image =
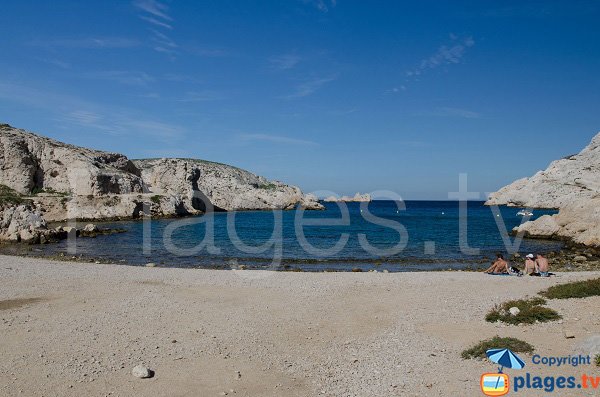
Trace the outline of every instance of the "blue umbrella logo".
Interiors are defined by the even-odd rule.
[[[499,368],[499,373],[502,373],[502,369],[505,367],[515,369],[522,369],[526,364],[514,353],[509,349],[490,349],[486,351],[487,357],[493,362],[498,364],[502,367]]]
[[[499,374],[501,374],[504,367],[515,369],[522,369],[526,364],[514,353],[509,349],[490,349],[486,351],[486,355],[491,361],[500,365],[499,369],[498,367]],[[499,375],[496,383],[495,388],[497,388],[501,379],[501,375]]]

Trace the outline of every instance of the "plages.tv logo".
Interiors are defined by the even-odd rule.
[[[480,380],[481,391],[487,396],[502,396],[508,394],[510,387],[510,380],[508,376],[502,372],[503,368],[522,369],[526,364],[514,353],[508,349],[490,349],[486,351],[486,356],[493,362],[499,364],[498,373],[483,373]]]

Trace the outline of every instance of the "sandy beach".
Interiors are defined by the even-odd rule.
[[[484,315],[496,302],[533,295],[552,284],[599,276],[600,272],[563,273],[552,279],[500,277],[464,272],[373,273],[291,273],[256,271],[223,271],[54,262],[40,259],[0,256],[0,334],[0,396],[223,396],[447,396],[479,395],[479,375],[497,370],[495,366],[486,361],[460,359],[461,350],[483,339],[497,335],[518,337],[533,344],[540,355],[567,355],[577,351],[579,345],[600,332],[600,297],[548,302],[565,317],[562,321],[524,327],[485,323]],[[577,375],[597,372],[597,367],[562,367],[558,369],[531,365],[527,369],[537,375]],[[152,379],[139,379],[131,375],[132,368],[141,362],[156,372]],[[570,395],[594,395],[588,390],[572,390]],[[574,331],[575,339],[564,338],[565,328]],[[540,395],[540,391],[522,390],[520,395]]]

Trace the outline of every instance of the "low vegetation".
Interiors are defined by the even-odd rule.
[[[34,187],[31,191],[31,196],[35,196],[41,193],[46,193],[61,196],[68,196],[69,194],[70,193],[61,192],[57,191],[52,188],[48,187],[46,188]]]
[[[516,353],[530,353],[534,351],[534,347],[525,341],[510,337],[502,337],[496,336],[490,339],[482,341],[470,348],[463,351],[461,355],[462,359],[482,358],[486,358],[486,351],[490,349],[501,348],[507,348]]]
[[[485,318],[487,322],[495,322],[500,321],[509,324],[517,325],[518,324],[532,324],[538,322],[546,322],[560,319],[562,317],[554,310],[543,306],[547,301],[542,298],[537,297],[531,299],[511,300],[497,306],[488,313]],[[518,313],[512,314],[509,310],[514,307],[518,308]]]
[[[264,184],[256,185],[256,187],[260,189],[271,190],[275,190],[277,187],[277,185],[273,183],[266,183],[268,184]]]
[[[553,286],[544,291],[539,294],[550,299],[557,299],[580,298],[595,296],[600,296],[600,278],[590,280],[574,282]]]
[[[151,199],[152,203],[159,204],[162,196],[160,195],[155,195],[151,196],[150,201]]]
[[[600,354],[599,354],[595,356],[595,365],[599,367],[600,367]]]
[[[23,198],[20,194],[11,188],[5,185],[0,184],[0,205],[10,204],[15,205],[23,204],[29,202]]]

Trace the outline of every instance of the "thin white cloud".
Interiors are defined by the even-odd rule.
[[[325,85],[330,82],[336,79],[335,75],[330,77],[322,78],[317,78],[310,80],[304,82],[296,86],[295,91],[291,94],[284,98],[293,99],[305,97],[311,95]]]
[[[134,6],[147,13],[151,14],[156,17],[170,21],[173,20],[171,16],[167,14],[168,6],[158,1],[154,0],[137,0],[133,2]]]
[[[443,107],[439,109],[441,115],[444,115],[457,117],[474,119],[475,118],[480,118],[481,116],[479,113],[472,111],[464,109],[448,107]]]
[[[317,146],[318,143],[308,140],[299,139],[283,136],[264,134],[240,134],[236,136],[241,140],[246,141],[259,141],[276,143],[281,144],[300,145]]]
[[[269,58],[269,61],[272,67],[272,68],[280,70],[288,70],[293,68],[301,61],[301,57],[295,54],[291,53],[289,54],[285,54]]]
[[[472,119],[476,119],[481,117],[480,113],[470,110],[466,109],[451,107],[441,107],[431,111],[419,113],[424,116],[447,117],[450,117]]]
[[[421,61],[417,67],[412,70],[407,71],[406,74],[409,77],[419,76],[428,70],[434,69],[440,66],[451,64],[456,64],[460,62],[469,47],[472,47],[475,43],[472,37],[467,37],[463,39],[459,39],[457,36],[452,34],[451,36],[452,44],[439,47],[437,51],[429,57]]]
[[[83,74],[86,78],[103,80],[112,81],[122,84],[126,85],[141,86],[146,86],[155,80],[154,78],[146,73],[142,72],[111,70],[113,71],[102,71],[90,72]]]
[[[306,4],[310,5],[316,8],[320,11],[325,13],[336,6],[338,1],[334,0],[302,0],[303,3]]]
[[[86,38],[63,38],[47,40],[35,40],[29,44],[36,46],[49,47],[79,48],[80,49],[109,49],[130,48],[139,46],[140,42],[135,39],[119,37],[90,37]]]
[[[121,124],[132,129],[140,131],[145,135],[150,135],[163,140],[170,140],[182,138],[184,130],[177,126],[170,124],[153,120],[133,119],[129,118],[121,121]]]
[[[405,85],[401,85],[392,88],[386,91],[387,94],[396,94],[402,91],[406,91],[406,89],[407,89]]]
[[[42,59],[39,59],[44,62],[55,66],[62,69],[69,69],[71,68],[71,64],[62,60],[54,58],[46,58]]]
[[[212,101],[224,99],[223,94],[214,91],[206,90],[201,91],[192,91],[186,92],[183,98],[176,100],[179,102],[197,102]]]
[[[171,30],[173,29],[172,25],[169,24],[165,22],[155,19],[155,18],[142,15],[139,18],[157,26],[166,28]]]
[[[158,52],[166,54],[173,59],[176,55],[178,46],[169,36],[157,30],[155,30],[161,28],[172,30],[173,28],[173,19],[168,13],[168,6],[165,4],[155,0],[135,0],[133,3],[135,7],[139,9],[142,13],[139,17],[154,27],[154,29],[150,29],[152,33],[153,49]]]
[[[143,138],[150,138],[154,141],[166,146],[179,144],[185,135],[185,129],[180,126],[164,122],[153,117],[145,115],[137,111],[114,107],[107,105],[102,105],[84,100],[79,97],[41,90],[14,83],[7,83],[0,81],[0,100],[23,105],[28,109],[41,109],[54,115],[54,120],[64,127],[82,127],[86,129],[95,129],[109,135],[118,136],[134,135]]]
[[[212,58],[222,57],[226,57],[231,55],[231,51],[221,48],[193,48],[188,51],[197,54],[201,56]]]
[[[78,110],[69,113],[64,116],[64,120],[72,122],[79,125],[92,125],[97,123],[103,117],[98,114],[94,112],[86,110]]]

